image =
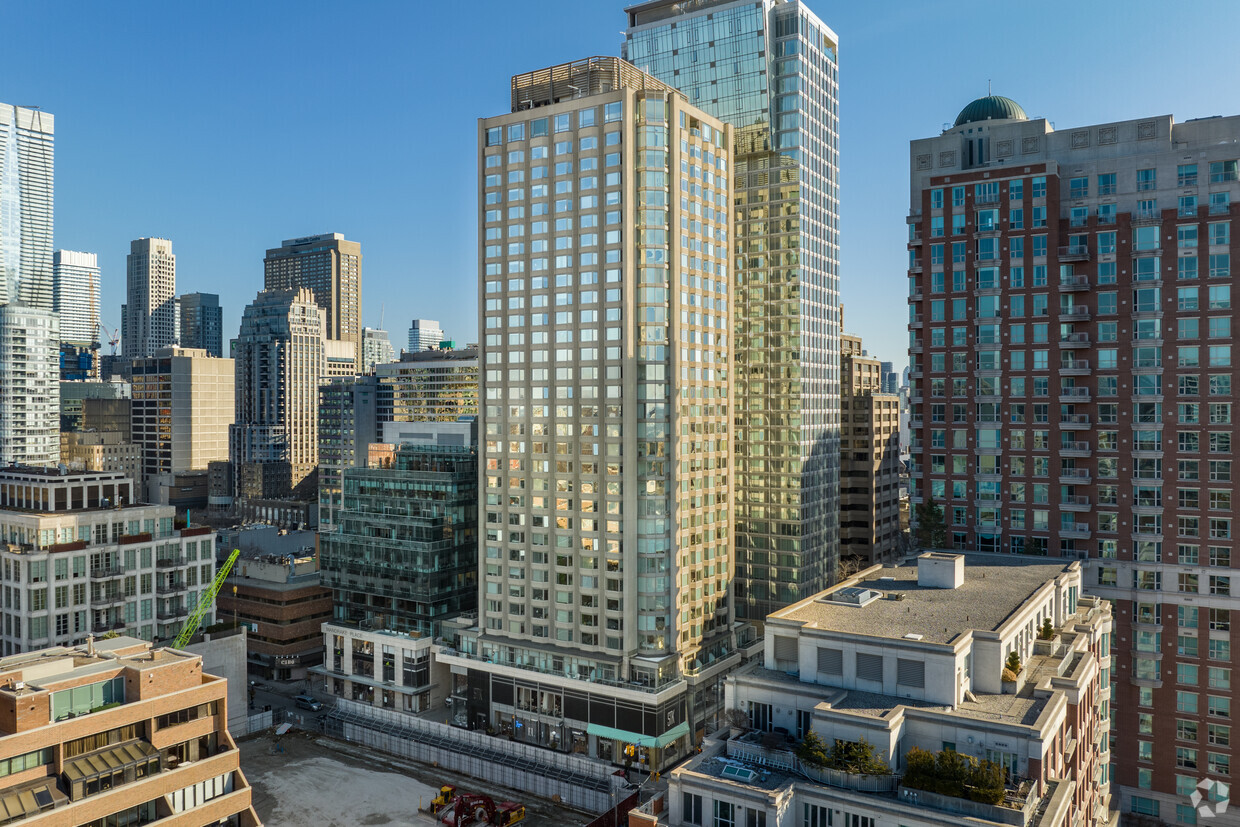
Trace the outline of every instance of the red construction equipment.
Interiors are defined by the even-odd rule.
[[[517,802],[501,802],[497,804],[490,797],[480,794],[461,794],[455,798],[451,806],[444,811],[441,820],[452,827],[465,827],[476,824],[504,827],[516,824],[525,819],[525,807]]]

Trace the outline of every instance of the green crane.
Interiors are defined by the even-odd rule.
[[[235,549],[218,571],[210,587],[203,592],[195,609],[173,642],[172,648],[179,649],[187,644],[197,630],[203,618],[210,609],[218,593],[240,554],[239,549]]]

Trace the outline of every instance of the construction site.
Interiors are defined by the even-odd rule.
[[[474,778],[367,749],[359,745],[296,729],[277,737],[271,731],[240,741],[242,767],[253,790],[253,805],[265,827],[297,827],[308,824],[336,827],[359,825],[450,825],[454,827],[524,824],[582,827],[596,817],[550,801],[530,797],[527,792],[505,789]]]

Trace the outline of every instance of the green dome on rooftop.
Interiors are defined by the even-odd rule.
[[[988,120],[1028,120],[1027,115],[1020,105],[1007,97],[997,96],[987,96],[975,100],[970,103],[961,111],[956,120],[954,126],[960,126],[971,123]]]

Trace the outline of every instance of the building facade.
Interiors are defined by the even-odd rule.
[[[1114,826],[1119,815],[1110,808],[1107,700],[1113,618],[1107,601],[1080,596],[1083,583],[1080,563],[1028,563],[1008,557],[930,553],[910,565],[871,569],[831,590],[772,615],[766,624],[765,667],[744,668],[727,679],[728,706],[734,711],[732,737],[707,741],[701,753],[669,774],[668,808],[655,823],[672,827],[703,824],[768,825],[772,827],[951,827],[962,824],[1019,827]],[[870,744],[874,761],[862,773],[805,760],[795,748],[811,734],[833,754]],[[926,758],[965,775],[970,765],[983,769],[991,799],[975,795],[982,784],[951,782],[952,772],[926,768]],[[1012,654],[1020,661],[1015,674],[1004,668]]]
[[[53,465],[59,462],[60,386],[60,358],[58,316],[52,311],[24,304],[1,304],[0,309],[0,467],[16,463],[40,466]]]
[[[373,374],[376,365],[395,361],[396,355],[387,330],[365,327],[363,333],[362,373]]]
[[[240,332],[233,348],[235,371],[235,421],[230,430],[230,460],[236,473],[247,463],[288,463],[290,488],[295,487],[316,469],[318,445],[317,418],[318,388],[323,372],[324,311],[314,302],[314,294],[306,288],[262,291],[244,311]]]
[[[477,346],[458,349],[411,352],[402,353],[400,361],[377,365],[375,371],[380,387],[380,421],[413,422],[454,421],[463,416],[477,416],[478,410],[479,374]]]
[[[209,462],[229,459],[229,431],[235,416],[235,368],[233,359],[210,357],[205,350],[180,347],[168,347],[156,351],[151,357],[135,359],[132,366],[132,393],[131,426],[132,441],[141,447],[143,460],[142,479],[146,481],[161,475],[196,470],[206,471]]]
[[[129,478],[138,481],[142,479],[142,448],[131,442],[128,432],[111,431],[107,432],[88,431],[68,432],[62,431],[60,453],[62,463],[74,470],[120,472]]]
[[[208,356],[218,358],[223,357],[223,327],[222,312],[218,295],[206,293],[190,293],[178,297],[179,315],[179,345],[184,348],[205,350]]]
[[[319,500],[319,526],[324,533],[333,529],[336,515],[341,506],[344,473],[346,469],[366,467],[369,445],[379,441],[378,399],[380,386],[374,375],[335,379],[319,386],[318,424]]]
[[[120,472],[65,472],[22,468],[0,470],[0,557],[3,561],[5,586],[15,595],[4,611],[3,648],[6,655],[56,645],[81,643],[87,635],[119,631],[147,640],[174,640],[216,572],[212,537],[206,527],[176,528],[174,507],[143,505],[135,482]],[[202,625],[210,625],[210,614]]]
[[[893,559],[899,551],[901,542],[900,519],[899,398],[882,390],[885,375],[881,363],[865,354],[860,337],[844,334],[841,338],[841,484],[840,525],[841,559],[849,559],[850,565],[878,563]]]
[[[335,696],[370,704],[377,708],[396,710],[414,714],[430,712],[442,707],[450,683],[444,669],[435,663],[433,639],[428,635],[414,631],[402,632],[389,629],[369,628],[341,621],[322,623],[323,644],[328,654],[323,664],[310,670],[325,681],[326,691]]]
[[[286,290],[304,288],[311,291],[314,301],[324,312],[324,339],[352,342],[354,365],[351,374],[360,372],[363,349],[361,317],[362,287],[362,255],[359,243],[346,240],[340,232],[284,240],[281,247],[268,250],[264,262],[265,290]]]
[[[9,821],[83,825],[111,825],[156,823],[260,827],[251,802],[251,790],[240,767],[239,751],[228,728],[227,680],[205,672],[202,657],[124,636],[71,647],[58,646],[0,659],[0,747],[10,768],[0,785],[0,803]]]
[[[170,240],[158,238],[141,238],[131,242],[131,249],[127,259],[127,302],[122,308],[122,355],[128,359],[153,356],[158,349],[175,345],[180,332],[176,296],[176,260]]]
[[[343,475],[343,497],[334,532],[321,535],[322,584],[332,590],[335,620],[373,629],[386,629],[434,637],[440,634],[440,621],[475,608],[478,594],[478,458],[474,423],[441,425],[426,441],[399,446],[386,468],[347,468]]]
[[[438,321],[423,319],[413,319],[408,333],[408,352],[413,353],[428,350],[438,349],[441,343],[446,339]]]
[[[656,738],[668,763],[688,751],[696,686],[738,658],[732,620],[732,493],[730,275],[732,225],[730,183],[731,127],[690,104],[682,93],[617,58],[594,57],[512,78],[512,113],[482,120],[479,124],[481,399],[483,537],[477,627],[460,635],[455,661],[470,683],[468,722],[517,733],[544,747],[581,750],[619,763],[625,738]],[[511,691],[515,674],[525,676],[543,714],[528,730]]]
[[[1169,115],[1056,130],[1004,97],[974,100],[940,136],[911,142],[910,347],[914,501],[942,505],[949,541],[958,548],[1089,559],[1091,592],[1115,601],[1117,622],[1133,639],[1116,647],[1114,746],[1122,812],[1180,820],[1190,792],[1202,777],[1226,778],[1230,771],[1231,652],[1238,640],[1228,618],[1238,604],[1229,589],[1235,566],[1233,441],[1236,437],[1231,294],[1240,239],[1232,230],[1240,209],[1240,116],[1175,123]]]
[[[53,275],[52,266],[54,187],[54,116],[41,110],[0,103],[0,304],[22,304],[29,308],[53,309]]]
[[[61,342],[82,347],[97,347],[100,343],[100,271],[95,253],[56,250],[53,255],[53,309],[60,317]]]
[[[802,1],[713,0],[692,3],[652,0],[629,7],[624,56],[639,68],[684,92],[690,103],[733,126],[735,234],[730,237],[737,266],[731,300],[737,422],[735,429],[736,615],[759,622],[771,611],[817,592],[833,581],[838,560],[840,360],[838,129],[838,38]]]

